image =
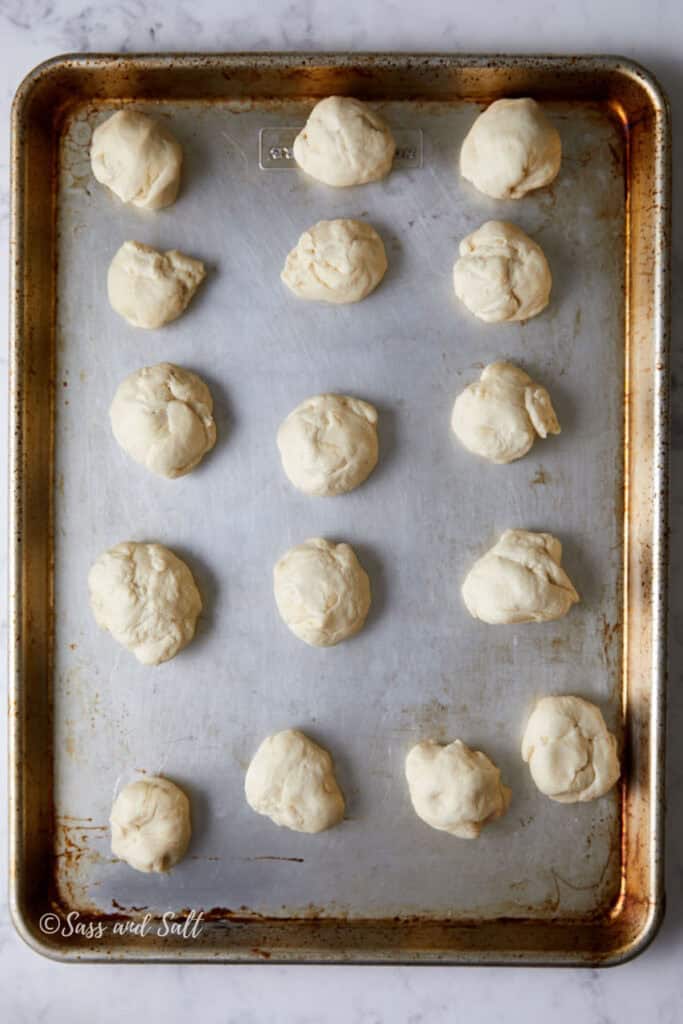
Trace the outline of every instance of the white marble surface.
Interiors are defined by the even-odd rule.
[[[214,966],[65,966],[46,961],[22,945],[9,922],[4,892],[0,904],[0,1018],[9,1024],[95,1020],[104,1024],[130,1017],[174,1023],[191,1019],[228,1024],[280,1024],[378,1024],[382,1022],[512,1022],[550,1017],[559,1024],[576,1020],[603,1024],[643,1020],[651,1024],[677,1024],[683,1017],[683,825],[677,813],[683,799],[683,749],[676,733],[683,727],[683,591],[679,588],[671,600],[672,641],[669,706],[669,825],[667,845],[668,914],[657,940],[637,961],[608,971],[501,969],[314,968],[267,966],[218,968]],[[40,61],[64,51],[287,49],[440,50],[471,52],[616,52],[638,59],[657,73],[672,99],[676,156],[683,141],[683,6],[679,0],[547,0],[478,0],[473,5],[439,0],[351,0],[334,5],[318,0],[240,2],[236,0],[110,0],[0,0],[0,320],[7,322],[8,116],[12,96],[23,75]],[[673,415],[672,578],[683,568],[683,399],[675,390]],[[6,411],[0,415],[0,533],[4,534],[6,499]],[[683,317],[683,291],[674,287],[674,381],[683,379],[683,357],[675,339]],[[683,273],[683,241],[674,229],[674,283]],[[5,815],[0,816],[0,875],[6,877]],[[6,348],[0,350],[0,403],[6,404]],[[674,164],[675,193],[683,198],[683,171]],[[0,732],[0,762],[5,793],[5,729]],[[2,601],[1,646],[5,663],[6,605]],[[4,575],[4,544],[0,556]]]

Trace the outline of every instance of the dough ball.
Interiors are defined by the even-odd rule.
[[[524,371],[512,364],[500,361],[489,365],[483,370],[479,381],[470,385],[457,397],[452,411],[451,424],[453,432],[468,450],[495,463],[504,464],[523,457],[531,448],[537,436],[544,438],[550,433],[559,435],[560,427],[547,390],[534,382]]]
[[[175,250],[162,253],[145,244],[126,240],[115,255],[109,268],[107,281],[109,301],[113,309],[133,326],[149,329],[159,328],[179,317],[185,310],[205,276],[204,264]]]
[[[481,192],[498,199],[519,199],[529,192],[547,185],[554,180],[560,169],[562,150],[560,136],[539,105],[532,98],[520,99],[504,99],[494,102],[477,118],[463,143],[460,158],[461,174]]]
[[[110,817],[112,854],[136,870],[144,872],[166,872],[183,858],[191,839],[190,805],[186,795],[177,785],[162,777],[150,777],[127,784],[119,793],[113,804]]]
[[[563,617],[580,598],[561,565],[562,548],[559,540],[547,533],[536,533],[523,530],[507,530],[487,553],[475,563],[464,581],[462,593],[467,609],[473,617],[490,624],[505,624],[549,621]]]
[[[529,765],[533,780],[540,791],[554,800],[563,803],[586,802],[602,796],[610,790],[619,778],[620,772],[616,737],[608,731],[600,709],[588,701],[572,696],[551,696],[542,699],[537,703],[527,724],[522,743],[522,757]]]
[[[299,731],[290,729],[276,733],[262,742],[250,764],[245,778],[245,791],[247,802],[257,813],[268,816],[276,824],[298,832],[317,833],[337,825],[343,818],[345,806],[344,799],[335,778],[333,762],[328,752]]]
[[[453,278],[456,295],[475,316],[488,323],[525,321],[538,314],[548,305],[552,284],[552,276],[542,249],[520,229],[511,223],[499,221],[489,221],[461,241],[459,248],[459,258],[454,265]]]
[[[216,429],[212,414],[213,402],[207,385],[195,374],[169,363],[162,363],[133,372],[119,385],[110,409],[110,419],[115,439],[129,456],[155,474],[169,478],[176,478],[190,472],[216,443]]]
[[[411,749],[406,759],[405,768],[412,804],[417,815],[431,827],[467,839],[478,838],[483,827],[506,812],[511,798],[511,790],[501,782],[500,771],[484,753],[471,749],[458,739],[444,747],[433,739],[418,744]]]
[[[274,570],[274,593],[279,612],[283,620],[293,633],[309,645],[323,647],[332,646],[360,631],[365,621],[371,602],[369,578],[361,566],[351,546],[344,543],[334,544],[320,538],[313,538],[289,550],[277,563]]]
[[[172,134],[158,121],[144,114],[129,110],[120,110],[96,128],[93,134],[91,150],[91,165],[95,178],[110,189],[124,202],[148,209],[157,209],[171,205],[175,201],[179,189],[182,161],[182,148]]]
[[[302,234],[296,246],[288,255],[281,276],[282,281],[300,298],[337,304],[355,303],[363,299],[375,289],[382,279],[387,269],[387,261],[383,242],[375,230],[365,222],[346,219],[319,222]]]
[[[385,178],[391,169],[396,146],[390,128],[382,118],[363,102],[347,97],[332,96],[319,101],[311,112],[305,126],[295,139],[293,150],[296,162],[307,174],[328,185],[339,187],[359,185]]]
[[[353,490],[365,481],[375,467],[378,459],[377,412],[371,404],[347,396],[324,394],[307,399],[294,409],[283,422],[278,430],[277,441],[284,469],[290,481],[306,495],[333,496]]]
[[[97,624],[109,632],[143,664],[155,665],[171,659],[191,641],[194,635],[196,620],[202,608],[201,598],[188,566],[168,549],[157,543],[123,542],[104,552],[92,566],[88,579],[91,605]]]

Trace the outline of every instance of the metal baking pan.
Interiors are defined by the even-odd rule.
[[[662,864],[667,447],[669,128],[666,100],[647,71],[621,58],[383,55],[205,55],[60,57],[34,70],[18,90],[13,113],[12,258],[11,893],[15,923],[33,948],[62,960],[611,964],[638,953],[654,934],[664,909]],[[207,606],[196,641],[179,658],[154,670],[140,666],[94,626],[85,595],[87,568],[102,549],[123,539],[158,539],[184,555],[198,579]],[[123,375],[164,358],[191,367],[207,378],[216,399],[219,445],[194,474],[168,484],[126,460],[110,436],[106,409]],[[380,410],[381,467],[359,491],[333,501],[303,498],[283,479],[274,442],[275,426],[300,399],[326,389],[348,392],[373,400]],[[534,699],[551,692],[575,692],[599,702],[623,749],[624,778],[611,795],[589,805],[561,806],[539,796],[519,755],[520,735]],[[371,575],[375,604],[366,630],[345,645],[324,652],[304,647],[279,622],[271,592],[271,565],[288,546],[314,534],[351,541]],[[564,562],[583,599],[565,620],[537,627],[491,628],[468,618],[458,588],[470,563],[511,525],[550,530],[564,541]],[[496,97],[517,95],[542,99],[563,136],[564,162],[557,182],[517,203],[495,202],[475,192],[457,175],[458,146],[477,112]],[[551,307],[526,325],[482,326],[457,305],[449,278],[460,237],[493,216],[513,219],[541,242],[555,275]],[[454,395],[495,357],[511,357],[549,387],[565,430],[510,467],[485,467],[452,442],[447,421]],[[243,770],[262,736],[286,726],[302,727],[332,750],[347,799],[347,821],[317,838],[281,831],[245,807]],[[510,812],[473,844],[428,829],[411,811],[401,768],[409,745],[427,736],[464,739],[491,754],[514,793]],[[88,150],[93,124],[126,102],[169,119],[187,155],[183,191],[174,207],[151,217],[121,206],[90,177]],[[331,190],[304,178],[289,161],[290,140],[316,98],[347,93],[377,104],[400,136],[400,161],[388,180],[361,189]],[[358,307],[323,308],[295,301],[278,282],[282,261],[302,230],[318,219],[340,215],[368,218],[384,237],[391,267],[380,289]],[[194,836],[189,858],[167,877],[139,876],[111,858],[106,823],[114,789],[137,771],[164,772],[185,786],[194,801]],[[182,249],[208,262],[209,279],[186,316],[161,332],[135,332],[109,310],[103,284],[108,261],[125,238]],[[165,912],[182,928],[159,928]]]

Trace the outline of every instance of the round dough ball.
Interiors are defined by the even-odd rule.
[[[287,256],[281,279],[295,295],[303,299],[339,304],[355,303],[363,299],[375,289],[385,274],[388,265],[383,242],[373,227],[364,222],[346,219],[319,222],[302,234],[296,246]]]
[[[537,436],[546,438],[549,433],[560,434],[560,427],[548,393],[545,388],[538,385],[523,371],[512,364],[501,361],[489,365],[484,369],[478,382],[471,384],[457,397],[452,411],[451,424],[453,432],[468,450],[498,464],[505,464],[523,457],[531,448]]]
[[[552,276],[542,249],[519,228],[513,224],[501,221],[489,221],[460,242],[459,257],[454,266],[453,278],[456,295],[475,316],[488,323],[525,321],[538,314],[548,305],[552,284]]]
[[[107,284],[109,300],[113,309],[133,326],[149,329],[157,329],[176,319],[184,312],[205,276],[204,263],[175,250],[162,253],[145,244],[134,241],[125,241],[114,257],[108,271]]]
[[[289,479],[299,490],[308,495],[331,496],[351,491],[365,481],[377,464],[378,456],[378,444],[376,426],[378,417],[376,409],[368,403],[347,396],[324,394],[307,399],[294,409],[283,422],[278,430],[277,441],[284,469]]]
[[[110,417],[113,433],[118,443],[129,456],[155,474],[168,478],[175,478],[189,473],[215,444],[216,429],[212,414],[213,404],[208,387],[196,374],[168,363],[162,363],[133,372],[119,385],[110,408]]]
[[[182,148],[170,131],[158,121],[144,114],[129,110],[120,110],[96,128],[93,134],[91,150],[91,166],[95,178],[110,189],[125,203],[131,203],[139,207],[154,210],[171,205],[175,201],[179,189],[182,163]]]
[[[519,199],[529,192],[547,185],[554,180],[560,169],[562,149],[560,136],[539,105],[532,99],[501,99],[490,105],[475,121],[463,143],[460,156],[461,174],[481,192],[498,199]]]
[[[549,621],[563,617],[580,598],[561,565],[562,548],[559,540],[547,533],[536,533],[523,530],[507,530],[487,553],[477,561],[465,579],[462,589],[463,598],[468,610],[473,617],[490,624],[506,624]]]
[[[363,626],[370,607],[371,599],[369,578],[361,566],[352,548],[346,543],[334,544],[320,538],[313,538],[287,551],[274,567],[274,593],[279,612],[284,622],[294,634],[309,645],[322,647],[333,646],[358,632]]]
[[[382,118],[363,102],[347,97],[332,96],[319,101],[311,112],[305,126],[295,139],[293,149],[296,162],[310,176],[330,186],[341,187],[359,185],[378,180],[386,176],[391,169],[396,146],[390,128]]]
[[[88,579],[91,606],[98,625],[109,632],[143,664],[154,665],[171,659],[193,639],[197,616],[202,609],[201,597],[188,566],[168,549],[157,543],[123,542],[104,552],[92,566]]]
[[[335,778],[333,762],[328,752],[299,731],[290,729],[276,733],[262,742],[250,764],[245,778],[245,793],[248,804],[258,813],[270,817],[275,824],[300,832],[317,833],[337,825],[343,818],[345,806],[344,799]]]
[[[120,791],[113,804],[110,817],[112,853],[136,870],[144,872],[166,872],[180,861],[185,854],[191,837],[190,804],[186,795],[177,785],[162,777],[149,777],[128,784]]]
[[[574,696],[551,696],[542,699],[537,703],[527,724],[522,743],[522,757],[529,765],[533,780],[540,791],[554,800],[563,803],[586,802],[600,797],[611,789],[619,778],[620,772],[616,738],[607,728],[600,709],[592,703]]]
[[[483,752],[473,750],[458,739],[444,747],[433,739],[418,744],[411,749],[406,759],[405,768],[412,804],[417,815],[431,827],[465,839],[478,838],[483,827],[505,813],[511,799],[511,790],[501,782],[499,769]]]

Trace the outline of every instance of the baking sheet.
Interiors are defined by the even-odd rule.
[[[458,148],[479,107],[468,102],[380,104],[392,127],[422,132],[422,167],[398,170],[377,185],[333,191],[301,175],[259,168],[260,132],[304,123],[310,103],[134,104],[167,120],[186,151],[182,193],[176,205],[154,216],[124,207],[92,179],[87,161],[91,129],[114,109],[105,104],[80,109],[65,131],[59,187],[55,570],[55,812],[60,834],[57,889],[70,906],[87,910],[227,908],[274,916],[489,918],[572,917],[605,909],[618,893],[620,872],[619,790],[590,805],[560,806],[538,794],[518,753],[523,727],[535,699],[547,693],[576,693],[601,705],[609,727],[621,735],[622,439],[624,360],[624,172],[621,131],[603,106],[551,104],[548,111],[563,136],[564,164],[554,185],[519,202],[494,201],[476,192],[456,173]],[[94,624],[87,602],[87,571],[101,550],[125,539],[161,541],[188,560],[206,602],[196,640],[181,656],[155,669],[143,667]],[[108,404],[125,374],[164,359],[192,369],[210,383],[220,438],[214,451],[189,477],[169,482],[151,476],[119,450],[108,426]],[[310,499],[293,490],[281,469],[274,436],[279,422],[303,398],[324,391],[351,393],[379,407],[379,468],[359,491],[334,499]],[[469,618],[458,591],[469,566],[510,526],[552,531],[564,542],[564,565],[583,599],[565,620],[540,626],[490,627]],[[352,543],[372,580],[373,606],[364,632],[331,650],[308,649],[279,620],[272,594],[272,565],[288,547],[316,534]],[[513,219],[544,247],[555,279],[550,309],[525,325],[481,325],[456,301],[450,275],[460,238],[490,218]],[[454,443],[448,426],[452,401],[488,361],[509,357],[549,388],[564,430],[561,437],[538,442],[528,457],[505,468],[482,463]],[[291,725],[302,729],[332,751],[348,807],[342,826],[314,838],[281,830],[247,808],[242,791],[245,768],[263,736]],[[428,737],[464,740],[493,757],[514,794],[509,813],[472,844],[429,829],[412,812],[402,771],[409,746]],[[381,232],[390,268],[378,292],[356,307],[325,307],[296,301],[278,280],[284,258],[302,231],[320,218],[365,218]],[[162,772],[181,784],[192,798],[194,830],[190,856],[168,876],[143,876],[112,860],[106,824],[114,793],[138,771]],[[107,305],[106,266],[125,238],[182,250],[207,262],[209,277],[184,318],[156,333],[129,328]]]

